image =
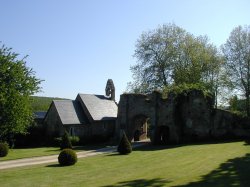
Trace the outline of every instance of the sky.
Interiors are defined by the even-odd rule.
[[[35,71],[35,76],[45,81],[41,82],[42,91],[35,95],[42,96],[75,99],[78,93],[97,94],[104,95],[107,79],[112,78],[115,85],[116,91],[116,100],[119,100],[119,95],[125,92],[127,87],[128,82],[133,80],[130,67],[137,63],[137,59],[133,57],[136,42],[142,33],[155,29],[164,24],[173,23],[196,36],[203,35],[207,35],[211,42],[218,47],[225,43],[231,32],[234,28],[240,25],[250,25],[250,0],[122,0],[20,0],[0,0],[0,38],[1,44],[11,48],[15,52],[19,54],[19,59],[27,55],[27,66]]]

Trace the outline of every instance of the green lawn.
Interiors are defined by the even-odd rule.
[[[138,187],[151,186],[155,187],[168,186],[199,187],[209,186],[216,187],[243,186],[250,187],[250,146],[244,145],[244,142],[234,142],[230,143],[211,144],[197,145],[190,145],[175,147],[160,147],[148,146],[139,148],[135,150],[129,155],[122,156],[115,154],[109,154],[79,159],[76,165],[67,167],[61,167],[56,163],[52,164],[3,170],[0,170],[0,181],[1,187],[6,186],[77,186],[92,187],[96,186],[109,187]]]
[[[40,148],[31,148],[13,149],[9,149],[9,152],[7,156],[5,157],[0,157],[0,161],[11,160],[15,159],[26,158],[40,156],[44,156],[48,155],[59,154],[60,150],[58,147],[44,147]]]
[[[31,148],[9,149],[9,152],[7,156],[5,157],[0,157],[0,162],[3,161],[17,159],[34,157],[41,156],[53,155],[57,154],[56,155],[60,153],[60,148],[56,147],[43,147],[39,148]],[[74,147],[74,150],[79,151],[94,149],[97,149],[103,147],[103,145],[92,145],[90,146],[82,146]]]

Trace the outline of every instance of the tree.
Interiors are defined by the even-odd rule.
[[[180,45],[178,58],[175,61],[173,65],[173,81],[175,85],[190,84],[199,84],[204,86],[204,88],[214,94],[215,98],[215,101],[217,101],[217,95],[219,87],[222,84],[219,82],[220,76],[220,72],[223,61],[222,57],[217,50],[215,46],[209,43],[206,36],[195,37],[192,35],[186,35],[185,39],[184,39],[182,44]]]
[[[215,86],[216,75],[218,74],[220,66],[221,58],[215,46],[209,43],[207,37],[202,36],[196,37],[174,24],[168,24],[158,28],[158,29],[144,33],[141,36],[137,41],[134,57],[135,56],[139,62],[130,68],[133,74],[134,82],[128,84],[129,88],[132,92],[148,93],[156,89],[161,90],[165,87],[175,84],[190,84],[203,83],[212,90]]]
[[[133,74],[134,82],[129,84],[130,89],[131,89],[135,92],[147,93],[155,89],[161,89],[171,83],[172,79],[171,75],[174,61],[177,57],[178,49],[182,41],[186,34],[186,31],[179,27],[174,24],[170,24],[168,25],[164,25],[155,30],[143,33],[137,41],[136,46],[134,57],[136,57],[139,63],[131,67],[131,70]]]
[[[18,59],[18,54],[14,53],[11,48],[8,48],[3,45],[0,49],[0,106],[0,140],[7,141],[12,144],[13,139],[14,135],[19,133],[23,134],[27,132],[27,129],[30,125],[33,119],[33,115],[30,103],[30,96],[40,90],[39,85],[41,81],[34,76],[35,72],[30,68],[26,66],[25,57],[21,59]]]
[[[231,83],[232,87],[237,94],[241,93],[244,97],[246,102],[245,105],[247,116],[250,116],[250,108],[249,104],[250,94],[250,26],[245,26],[244,28],[241,26],[237,26],[239,27],[234,28],[226,42],[222,47],[222,50],[226,60],[225,67],[226,72],[229,77],[229,82]]]
[[[117,151],[121,154],[128,154],[132,152],[132,148],[130,143],[124,131],[123,134],[123,135],[121,140],[117,148]]]
[[[245,103],[246,103],[245,99],[239,99],[237,95],[232,96],[229,100],[229,107],[230,111],[232,111],[240,114],[244,116],[245,114],[246,116],[246,112]]]

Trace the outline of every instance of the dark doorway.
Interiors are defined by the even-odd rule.
[[[134,141],[139,141],[140,139],[140,131],[138,130],[136,130],[134,134]]]
[[[133,134],[132,134],[134,142],[135,141],[139,141],[145,139],[147,139],[147,129],[148,127],[147,122],[149,119],[149,118],[143,115],[138,115],[133,118]]]
[[[157,138],[156,136],[157,140],[157,143],[160,144],[164,145],[168,144],[169,140],[169,127],[167,126],[159,126],[157,132],[158,132],[157,134]]]

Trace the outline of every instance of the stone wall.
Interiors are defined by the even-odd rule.
[[[211,124],[210,125],[211,119],[211,109],[207,102],[203,93],[195,90],[196,91],[190,91],[187,96],[182,99],[184,100],[179,101],[177,112],[180,113],[175,116],[175,117],[179,119],[179,123],[176,122],[175,125],[178,126],[181,131],[179,135],[182,140],[182,141],[186,141],[198,139],[205,139],[209,137],[210,136]]]
[[[213,115],[212,118],[212,128],[213,126],[212,136],[216,138],[225,137],[234,137],[239,138],[244,137],[249,137],[250,135],[250,122],[248,118],[243,118],[235,114],[229,112],[229,111],[222,110],[216,109],[218,110],[215,110]]]
[[[124,94],[120,96],[120,101],[118,105],[118,111],[117,122],[116,135],[118,135],[118,139],[119,139],[119,135],[121,135],[123,130],[125,131],[127,135],[130,140],[133,140],[135,131],[138,130],[135,123],[136,123],[137,119],[140,118],[144,121],[145,121],[149,122],[151,126],[155,126],[155,123],[157,123],[156,118],[157,120],[155,108],[156,101],[155,103],[156,98],[151,96],[148,96],[140,94]]]
[[[135,135],[139,130],[141,134],[139,139],[143,139],[150,136],[152,142],[158,144],[186,142],[197,140],[214,139],[228,137],[244,137],[250,135],[250,124],[248,119],[242,119],[231,113],[226,111],[214,109],[203,94],[203,92],[197,90],[189,91],[186,96],[178,100],[176,96],[170,94],[167,99],[163,99],[161,94],[157,92],[148,95],[136,94],[124,94],[120,96],[120,101],[118,105],[118,112],[116,130],[116,136],[118,140],[123,130],[131,141],[135,140]],[[140,130],[141,129],[148,129],[146,130]]]

